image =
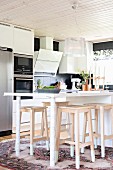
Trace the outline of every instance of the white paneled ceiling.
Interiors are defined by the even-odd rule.
[[[0,0],[0,21],[3,22],[21,26],[24,27],[30,28],[35,30],[35,35],[38,36],[50,36],[58,40],[62,40],[68,37],[76,37],[81,36],[85,38],[86,38],[86,40],[97,42],[95,41],[108,41],[113,40],[113,0]],[[73,9],[73,7],[75,8],[77,9]]]

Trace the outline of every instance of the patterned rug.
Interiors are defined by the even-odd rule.
[[[49,167],[50,152],[46,150],[43,146],[45,145],[45,142],[37,142],[34,151],[34,156],[30,156],[29,153],[29,140],[24,140],[26,139],[22,140],[21,141],[21,146],[20,144],[21,149],[20,156],[18,157],[15,156],[15,151],[14,149],[15,145],[15,141],[13,140],[5,141],[0,143],[0,166],[6,167],[12,170],[62,170],[72,170],[76,169],[75,166],[75,157],[70,157],[70,150],[68,145],[62,145],[60,149],[58,163],[57,163],[55,168],[53,168],[53,169]],[[81,154],[80,161],[80,170],[93,170],[91,169],[98,170],[113,170],[113,148],[107,147],[106,148],[106,156],[103,160],[100,155],[100,148],[98,145],[98,147],[95,151],[96,156],[96,160],[94,164],[93,162],[92,164],[90,154],[90,149],[85,149],[85,154]]]

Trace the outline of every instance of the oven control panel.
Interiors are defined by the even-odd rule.
[[[33,79],[33,75],[29,75],[21,74],[14,74],[14,77],[17,78],[25,78],[28,79],[26,78],[30,79],[28,78]]]

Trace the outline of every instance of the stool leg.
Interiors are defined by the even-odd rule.
[[[74,114],[71,114],[71,123],[72,121],[71,128],[71,141],[74,141]],[[71,145],[70,148],[70,154],[72,158],[74,155],[74,145]],[[69,114],[69,113],[68,112],[68,114]]]
[[[111,133],[113,136],[113,106],[111,109]],[[113,138],[112,140],[112,147],[113,145]]]
[[[44,136],[44,113],[42,112],[41,125],[41,131],[40,135],[43,136]]]
[[[101,129],[101,133],[100,131],[101,135],[101,157],[105,157],[105,150],[104,137],[104,109],[101,105],[100,107],[100,117]]]
[[[90,146],[91,150],[91,154],[92,162],[95,162],[95,158],[94,147],[93,134],[92,126],[92,122],[91,111],[90,111],[87,113],[88,121],[89,134],[91,145]]]
[[[21,122],[22,116],[22,112],[20,110],[20,124]]]
[[[21,130],[21,125],[22,115],[22,111],[20,111],[20,132]]]
[[[55,162],[59,161],[58,160],[58,154],[60,141],[60,137],[61,125],[62,113],[58,108],[57,115],[57,120],[56,133],[56,143],[55,147],[56,145],[55,154]]]
[[[48,151],[49,149],[49,139],[48,130],[48,126],[47,115],[47,111],[46,108],[43,114],[42,112],[42,116],[44,113],[44,119],[45,123],[44,121],[45,126],[45,130],[46,140],[46,146]]]
[[[75,146],[76,150],[75,148],[76,156],[76,169],[79,169],[80,167],[80,152],[79,139],[79,113],[80,112],[76,111],[75,116],[75,140],[76,148]]]
[[[70,116],[68,112],[66,115],[66,124],[69,124],[69,125],[66,125],[66,128],[68,133],[68,137],[70,137],[70,120]]]
[[[87,113],[85,111],[84,116],[83,128],[82,139],[82,143],[85,143],[86,130],[87,124]],[[81,153],[84,153],[84,148],[85,147],[81,148]]]
[[[98,111],[99,110],[95,109],[95,133],[98,134]],[[96,145],[94,145],[97,150],[97,137],[93,140],[95,140],[94,143]]]
[[[30,155],[33,155],[33,145],[34,131],[34,110],[32,109],[30,113]]]

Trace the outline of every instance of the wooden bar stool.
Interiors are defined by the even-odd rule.
[[[112,139],[113,139],[113,104],[97,103],[91,103],[89,104],[84,104],[88,106],[88,105],[96,107],[95,108],[95,124],[96,128],[94,129],[96,129],[94,133],[93,132],[93,136],[96,138],[99,138],[100,136],[101,140],[101,157],[105,157],[105,140]],[[110,135],[105,135],[104,130],[105,130],[104,121],[104,115],[105,111],[111,111],[111,122],[112,128],[111,126],[112,134]],[[84,121],[84,125],[85,129],[84,127],[83,137],[83,141],[85,141],[85,137],[89,135],[90,134],[86,134],[87,118],[85,118]],[[99,111],[100,113],[100,133],[99,135],[98,128],[98,121]]]
[[[86,106],[93,106],[93,108],[91,108],[95,111],[94,114],[94,118],[93,116],[92,121],[94,121],[94,125],[95,129],[93,129],[94,143],[94,148],[97,148],[97,139],[99,134],[98,133],[98,111],[99,110],[95,109],[95,104],[91,105],[93,104],[83,104]],[[84,142],[86,137],[90,136],[88,135],[90,134],[86,133],[87,125],[87,114],[84,113],[83,129],[82,136],[82,142]],[[82,148],[81,151],[81,153],[84,153],[84,148]]]
[[[37,141],[46,140],[46,144],[48,150],[49,148],[49,141],[48,128],[47,115],[47,111],[46,109],[48,108],[44,107],[37,106],[35,107],[31,107],[33,106],[29,107],[28,106],[26,107],[22,107],[20,110],[20,115],[22,118],[22,113],[25,112],[29,112],[30,114],[30,155],[33,155],[33,143]],[[35,113],[37,112],[41,112],[42,114],[43,128],[44,128],[43,131],[41,126],[41,135],[40,137],[36,137],[34,134],[34,131],[35,127],[34,129],[35,123]],[[44,134],[44,129],[45,131],[45,137]],[[21,118],[20,119],[21,121]],[[42,122],[41,123],[42,125]]]
[[[71,126],[70,118],[69,114],[66,114],[66,123],[64,123],[60,126],[65,126],[68,134],[69,137],[70,135],[70,124]],[[56,114],[58,111],[58,107],[61,106],[67,106],[69,103],[69,101],[59,101],[61,102],[56,102]],[[43,102],[43,106],[45,107],[49,107],[50,106],[50,102]],[[43,125],[42,126],[43,128]]]
[[[58,159],[58,153],[60,141],[60,134],[61,124],[62,116],[62,112],[65,112],[70,114],[73,121],[72,120],[71,136],[71,140],[67,140],[66,138],[63,142],[66,143],[77,146],[75,147],[76,159],[76,169],[79,169],[80,165],[80,148],[87,146],[90,146],[91,150],[91,154],[92,162],[96,161],[95,160],[94,148],[93,139],[92,125],[91,114],[91,109],[94,107],[90,106],[67,106],[65,107],[58,107],[58,112],[57,116],[58,114],[57,121],[57,126],[56,131],[57,129],[56,136],[56,149],[55,153],[56,157],[56,162]],[[90,140],[91,141],[87,142],[80,143],[79,138],[79,117],[80,113],[83,113],[81,112],[86,113],[87,113],[88,122],[88,126],[89,132]],[[74,140],[74,136],[75,134],[75,138]]]

